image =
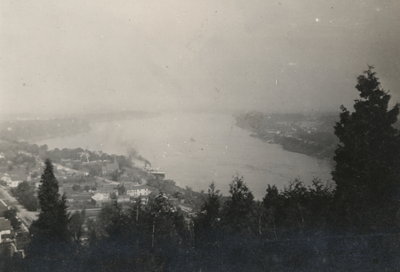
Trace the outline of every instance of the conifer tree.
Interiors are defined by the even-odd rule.
[[[53,166],[50,160],[46,160],[44,172],[41,177],[41,182],[38,193],[40,212],[37,220],[33,222],[30,228],[31,242],[28,251],[28,258],[30,261],[30,265],[29,269],[35,271],[63,271],[64,265],[70,252],[68,252],[71,239],[70,233],[68,229],[69,217],[67,209],[65,196],[60,196],[59,191],[58,182],[54,175]]]
[[[208,190],[208,194],[195,221],[195,244],[196,248],[200,254],[199,263],[200,267],[203,267],[207,271],[212,271],[217,270],[217,263],[219,262],[218,253],[221,247],[220,242],[221,229],[220,222],[220,202],[221,196],[214,183],[211,183]]]
[[[266,194],[263,199],[262,203],[263,209],[263,223],[264,227],[263,232],[264,236],[269,239],[278,239],[278,229],[277,227],[279,222],[277,221],[284,215],[280,214],[280,209],[282,205],[283,199],[275,185],[268,185],[266,190]]]
[[[229,199],[225,203],[224,211],[223,222],[228,231],[231,231],[241,233],[245,233],[249,234],[253,232],[254,228],[254,216],[253,212],[255,207],[254,204],[254,197],[252,193],[244,182],[243,177],[239,177],[235,176],[230,186],[230,195]]]
[[[356,88],[359,92],[360,99],[355,100],[354,111],[351,112],[342,106],[342,111],[340,115],[340,120],[335,127],[335,134],[340,140],[334,156],[336,164],[333,174],[333,178],[336,183],[336,201],[338,205],[336,211],[336,220],[341,220],[341,227],[361,232],[379,230],[389,230],[395,226],[394,220],[398,207],[398,197],[400,181],[400,144],[399,131],[392,126],[396,123],[399,110],[398,104],[389,110],[390,95],[382,88],[372,66],[369,69],[359,76]]]
[[[230,186],[230,195],[226,201],[222,213],[222,221],[223,235],[222,240],[223,246],[222,251],[224,256],[222,258],[227,270],[230,271],[241,271],[250,270],[253,262],[256,255],[254,251],[257,247],[253,243],[253,242],[257,236],[257,221],[256,209],[257,207],[254,201],[254,196],[246,185],[242,177],[235,176]]]
[[[203,205],[196,221],[196,229],[201,237],[203,233],[206,237],[205,238],[210,238],[210,232],[216,229],[220,218],[220,200],[221,196],[219,192],[215,187],[215,183],[211,183],[208,190],[208,194],[206,199]],[[200,241],[203,241],[203,237],[202,238],[198,237]]]

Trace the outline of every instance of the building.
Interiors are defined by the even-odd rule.
[[[2,176],[1,181],[7,184],[12,181],[12,180],[8,173],[6,173]]]
[[[166,175],[166,173],[157,169],[152,168],[148,165],[146,165],[145,170],[146,171],[150,174],[154,176],[156,179],[161,180],[165,179]]]
[[[19,184],[23,182],[18,180],[17,180],[13,180],[9,182],[8,181],[7,186],[11,188],[15,188],[18,187]]]
[[[142,196],[146,197],[152,193],[150,192],[152,192],[148,186],[144,185],[141,185],[137,186],[132,186],[131,188],[127,189],[126,194],[133,198],[142,197]]]
[[[102,206],[103,204],[108,203],[111,201],[110,194],[106,193],[96,193],[91,197],[92,201],[98,207]]]
[[[149,171],[148,169],[148,173],[149,173],[154,176],[157,180],[164,180],[166,175],[165,172],[159,171],[154,169],[150,169]]]
[[[4,184],[5,183],[8,187],[15,188],[21,183],[23,182],[19,180],[13,180],[8,173],[6,173],[2,176],[1,180]]]
[[[120,195],[119,197],[118,195],[117,202],[122,204],[123,203],[130,203],[131,201],[130,196],[126,195]]]
[[[2,243],[9,240],[9,239],[11,235],[12,227],[10,221],[4,218],[5,217],[0,217],[0,243]]]

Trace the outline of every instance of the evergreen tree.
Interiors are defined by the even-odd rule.
[[[341,221],[341,227],[363,232],[392,229],[395,225],[394,220],[398,207],[398,198],[400,179],[400,144],[399,131],[392,126],[396,123],[399,110],[398,104],[389,110],[390,95],[382,88],[372,66],[359,77],[356,88],[359,92],[360,98],[355,101],[353,113],[342,106],[342,111],[340,115],[340,120],[335,127],[335,133],[340,141],[335,153],[336,166],[332,174],[337,186],[336,191],[337,214],[335,219]]]
[[[315,178],[311,185],[307,186],[297,178],[291,182],[282,191],[278,191],[277,187],[268,185],[267,191],[262,203],[263,209],[263,235],[268,239],[274,240],[285,239],[300,238],[300,236],[315,236],[319,234],[323,234],[327,227],[327,223],[330,212],[331,205],[333,197],[333,191],[329,184],[323,184],[320,180]]]
[[[220,217],[220,200],[221,196],[218,189],[217,191],[214,183],[211,183],[208,190],[208,194],[206,199],[203,205],[202,205],[200,213],[198,215],[196,222],[196,235],[201,236],[196,238],[199,242],[203,242],[205,238],[210,238],[210,232],[217,229],[219,223]],[[207,237],[203,237],[204,234]]]
[[[227,230],[230,231],[240,233],[246,233],[248,234],[253,233],[255,225],[254,224],[254,216],[253,212],[255,207],[254,204],[254,196],[253,195],[246,185],[242,177],[235,176],[230,186],[230,196],[226,202],[224,209],[223,222]]]
[[[218,189],[217,191],[214,183],[211,183],[208,190],[208,194],[195,221],[195,244],[196,248],[200,254],[199,265],[207,271],[217,270],[216,268],[219,261],[217,255],[221,245],[220,237],[221,233],[220,222],[220,202],[221,196]]]
[[[258,217],[256,213],[256,206],[254,200],[254,196],[246,185],[242,177],[235,176],[230,186],[230,195],[226,201],[222,213],[222,223],[223,233],[222,240],[223,246],[222,251],[224,255],[223,257],[225,268],[230,271],[238,271],[251,270],[255,260],[253,259],[256,255],[253,251],[258,247],[253,243],[257,241],[257,225]]]
[[[262,218],[263,224],[262,232],[264,236],[268,239],[277,240],[279,236],[278,235],[278,226],[280,225],[278,220],[282,218],[284,215],[282,212],[283,198],[275,185],[268,185],[266,191],[266,195],[264,196],[262,204],[263,208],[263,214]]]
[[[135,250],[133,250],[135,245],[131,238],[130,226],[132,223],[128,215],[124,213],[122,206],[115,201],[103,207],[99,215],[95,226],[92,225],[91,228],[95,227],[96,236],[91,233],[91,238],[89,250],[89,256],[88,261],[84,270],[87,271],[130,271],[134,265]]]
[[[50,160],[46,160],[44,172],[41,177],[41,182],[38,193],[40,212],[37,220],[33,222],[30,228],[31,240],[28,250],[29,269],[33,271],[62,271],[67,270],[66,263],[69,253],[71,236],[68,229],[69,217],[67,210],[65,196],[61,197],[58,191],[59,189],[57,180],[54,175],[53,170],[53,166]]]

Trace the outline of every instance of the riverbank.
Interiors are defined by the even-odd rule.
[[[284,149],[288,151],[303,154],[317,158],[331,160],[338,142],[333,132],[333,128],[336,118],[334,114],[305,115],[303,114],[267,114],[259,112],[250,112],[237,115],[235,118],[237,126],[249,131],[251,136],[268,143],[272,143],[279,144]]]
[[[254,192],[256,198],[261,199],[264,195],[268,184],[273,184],[281,188],[287,185],[289,181],[299,178],[309,185],[314,177],[318,177],[325,181],[330,179],[331,166],[327,161],[297,153],[287,151],[277,144],[266,144],[259,140],[249,136],[248,130],[243,129],[235,125],[235,118],[230,113],[188,113],[163,113],[151,118],[137,118],[105,122],[93,122],[89,132],[71,136],[55,138],[38,142],[39,146],[45,144],[50,148],[82,148],[90,150],[100,150],[106,153],[125,155],[132,149],[151,162],[155,167],[160,168],[167,173],[168,178],[174,180],[178,186],[183,188],[187,186],[196,191],[206,190],[213,180],[224,195],[229,193],[229,185],[234,175],[243,176],[250,189]]]

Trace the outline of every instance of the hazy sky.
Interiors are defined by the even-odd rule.
[[[349,104],[357,93],[354,88],[356,76],[370,64],[375,65],[385,87],[399,100],[400,88],[400,0],[200,0],[91,0],[0,0],[0,113],[21,112],[75,112],[117,109],[161,110],[168,109],[253,109],[272,111],[334,110],[342,103]]]

